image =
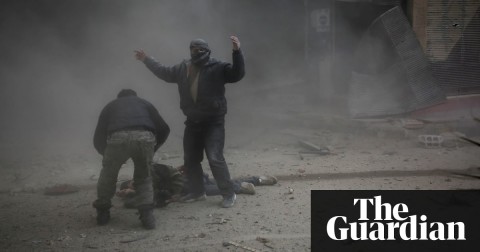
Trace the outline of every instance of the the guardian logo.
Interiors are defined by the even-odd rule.
[[[355,221],[348,220],[346,216],[334,216],[328,220],[326,228],[328,236],[334,240],[369,240],[373,241],[382,240],[428,240],[432,241],[443,240],[466,240],[465,235],[465,224],[462,222],[449,222],[445,223],[437,222],[428,222],[427,215],[409,215],[409,210],[406,204],[400,203],[393,206],[388,203],[382,203],[382,196],[376,196],[372,198],[362,198],[353,200],[353,205],[359,207],[359,219]],[[373,206],[374,214],[374,219],[369,219],[368,211],[369,205]]]

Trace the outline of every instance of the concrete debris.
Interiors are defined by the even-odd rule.
[[[178,155],[170,155],[166,153],[162,153],[160,156],[160,159],[163,160],[175,159],[181,157]]]
[[[324,150],[316,151],[299,151],[299,154],[311,154],[322,155],[326,155],[330,154],[330,151],[327,149],[322,149]]]
[[[121,242],[119,243],[129,243],[145,239],[150,236],[147,234],[141,234],[143,235],[139,235],[132,237],[127,238],[119,241]]]
[[[264,244],[264,246],[268,247],[269,248],[274,249],[274,247],[270,246],[272,245],[266,244],[270,242],[271,241],[266,238],[261,237],[257,237],[256,240]]]
[[[446,148],[457,148],[462,147],[463,144],[459,138],[452,132],[444,132],[439,135],[442,136],[444,140],[443,141],[442,146]]]
[[[432,148],[441,147],[444,139],[443,138],[442,136],[438,135],[419,135],[418,138],[419,141],[425,145],[425,148]]]
[[[217,218],[218,220],[218,221],[207,223],[206,223],[207,225],[218,224],[223,224],[227,223],[230,219],[221,218]]]
[[[418,120],[412,119],[401,119],[402,127],[406,129],[419,129],[424,127],[425,126],[423,122]]]
[[[256,240],[262,243],[266,243],[270,242],[267,238],[259,237],[257,237]]]
[[[57,241],[68,241],[73,239],[69,236],[67,235],[66,235],[65,236],[61,236],[57,238]]]
[[[205,238],[206,236],[206,234],[204,233],[199,233],[201,234],[196,234],[195,237],[198,238]]]
[[[383,151],[382,154],[383,155],[391,156],[397,154],[397,152],[395,151]]]
[[[299,155],[301,160],[303,160],[304,156],[303,158],[302,154],[311,154],[322,155],[326,155],[330,154],[330,150],[326,147],[320,147],[312,143],[307,141],[299,140],[300,145],[306,149],[308,150],[304,151],[299,151]]]
[[[310,142],[301,140],[298,142],[304,147],[312,151],[322,151],[323,149],[316,145]]]

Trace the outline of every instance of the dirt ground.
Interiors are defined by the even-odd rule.
[[[114,198],[111,222],[105,226],[96,226],[94,208],[90,205],[96,195],[96,182],[100,169],[101,157],[86,146],[84,151],[69,152],[67,148],[55,154],[34,150],[28,155],[18,152],[16,146],[3,144],[0,162],[0,250],[5,251],[249,251],[234,245],[224,246],[225,241],[256,249],[251,251],[310,251],[310,190],[411,189],[415,190],[476,188],[480,190],[480,178],[456,175],[451,172],[475,172],[480,165],[480,148],[469,143],[452,140],[437,148],[427,148],[418,142],[417,135],[422,132],[439,134],[438,127],[421,131],[406,131],[393,122],[364,122],[340,121],[326,117],[304,120],[298,115],[296,119],[280,118],[273,124],[259,124],[245,135],[245,127],[236,127],[234,118],[227,125],[227,139],[225,155],[233,177],[267,174],[279,177],[278,185],[258,187],[255,195],[238,195],[236,205],[230,209],[224,209],[219,206],[220,196],[208,197],[206,201],[186,204],[176,203],[155,210],[158,228],[150,232],[142,229],[135,210],[124,209],[120,199]],[[181,138],[174,134],[156,156],[157,161],[176,166],[182,163]],[[79,192],[51,197],[44,194],[46,187],[66,183],[79,187]],[[321,147],[328,147],[330,151],[328,155],[298,154],[308,149],[299,144],[299,140],[308,141]],[[130,161],[122,168],[119,180],[128,179],[134,171]],[[204,162],[204,167],[208,172],[208,165]]]

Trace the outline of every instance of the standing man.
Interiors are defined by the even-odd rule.
[[[203,173],[201,162],[205,151],[211,170],[223,197],[222,207],[228,208],[234,205],[236,199],[229,171],[223,153],[225,137],[225,115],[227,111],[227,104],[225,96],[225,84],[237,82],[243,78],[245,73],[244,62],[239,39],[234,36],[229,37],[233,43],[232,64],[219,61],[210,57],[211,51],[207,43],[202,39],[191,40],[190,51],[191,58],[171,67],[164,66],[145,54],[143,50],[135,51],[135,57],[142,62],[159,78],[167,82],[177,84],[180,96],[180,107],[187,118],[183,141],[184,155],[184,164],[187,170],[188,178],[191,187],[188,194],[180,200],[184,202],[191,202],[206,199],[203,181]]]
[[[135,91],[128,89],[123,89],[118,93],[117,98],[106,105],[100,114],[94,136],[94,148],[103,156],[101,173],[97,185],[97,199],[92,203],[97,211],[97,225],[106,225],[110,219],[111,200],[115,193],[118,174],[121,167],[130,157],[134,163],[134,188],[139,192],[136,196],[136,205],[139,212],[142,225],[147,229],[155,229],[155,218],[153,214],[154,204],[154,198],[151,174],[152,161],[154,153],[166,140],[170,131],[169,127],[162,118],[155,107],[147,101],[138,97]]]

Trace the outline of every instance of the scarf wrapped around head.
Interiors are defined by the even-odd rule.
[[[195,39],[191,41],[190,45],[190,49],[195,48],[201,49],[204,51],[202,52],[191,52],[191,63],[197,66],[201,66],[205,64],[210,58],[210,54],[211,52],[207,42],[205,40],[201,39]]]

